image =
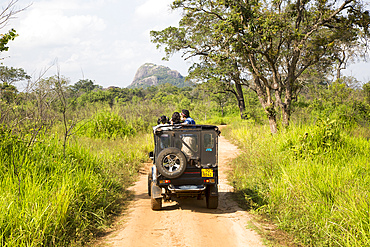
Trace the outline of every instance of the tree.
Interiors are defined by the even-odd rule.
[[[10,68],[4,66],[0,66],[0,99],[4,99],[8,103],[12,102],[15,98],[18,91],[14,85],[12,84],[17,81],[28,80],[31,78],[22,68],[17,69],[12,67]]]
[[[245,101],[244,97],[243,86],[249,86],[248,79],[243,72],[243,69],[237,61],[218,55],[214,56],[212,55],[208,55],[206,60],[199,64],[194,65],[190,69],[189,78],[196,79],[203,81],[205,85],[204,89],[211,92],[214,94],[227,94],[231,93],[236,99],[238,106],[241,118],[244,119],[245,117]]]
[[[70,90],[71,90],[75,93],[79,92],[82,93],[88,93],[96,89],[102,89],[102,87],[98,85],[94,84],[95,83],[91,80],[85,79],[81,80],[80,80],[73,85],[69,86]]]
[[[16,87],[12,85],[5,82],[6,83],[0,83],[0,100],[4,100],[5,102],[9,104],[9,103],[13,102],[15,98],[18,91],[17,91]]]
[[[0,66],[0,81],[4,83],[12,84],[15,82],[20,81],[27,80],[31,79],[31,76],[27,75],[27,73],[21,68],[12,68],[14,67],[9,68],[5,66]]]
[[[183,16],[179,23],[179,28],[170,27],[158,32],[151,31],[152,41],[164,46],[167,57],[180,50],[185,57],[197,56],[211,58],[218,67],[223,65],[217,62],[227,58],[237,62],[239,67],[248,71],[252,78],[247,86],[257,93],[259,100],[267,115],[272,133],[277,133],[277,122],[276,118],[279,108],[282,115],[282,122],[285,127],[289,125],[292,103],[297,97],[305,82],[298,79],[308,69],[319,64],[323,68],[334,67],[336,55],[341,52],[341,45],[351,43],[353,48],[362,37],[365,42],[368,38],[370,18],[368,10],[364,10],[364,5],[358,0],[331,1],[325,0],[320,1],[306,0],[282,0],[268,1],[256,0],[252,1],[238,0],[177,0],[172,3],[172,9],[183,9]]]

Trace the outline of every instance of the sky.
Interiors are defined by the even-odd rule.
[[[126,87],[132,82],[138,68],[145,63],[153,63],[166,66],[178,71],[185,77],[192,61],[184,61],[179,54],[175,54],[168,62],[161,59],[165,56],[164,50],[156,49],[156,44],[150,43],[150,30],[162,30],[169,26],[177,26],[181,16],[180,12],[172,11],[169,6],[173,0],[22,0],[17,0],[16,9],[20,9],[30,5],[27,9],[17,14],[0,33],[4,33],[13,27],[19,36],[8,43],[9,51],[1,53],[3,66],[22,68],[33,78],[37,78],[46,71],[45,76],[51,76],[58,73],[70,79],[71,85],[81,79],[88,79],[103,87],[116,86],[121,88]],[[351,75],[364,82],[370,81],[370,63],[357,63],[342,72],[346,75]],[[4,8],[10,0],[0,2],[0,7]]]
[[[22,68],[33,78],[37,78],[46,71],[45,76],[51,76],[58,73],[70,79],[72,85],[80,79],[88,79],[104,87],[115,86],[123,88],[128,86],[132,82],[138,68],[145,63],[153,63],[166,66],[178,71],[185,76],[190,65],[189,61],[184,61],[179,54],[174,56],[168,61],[161,60],[165,55],[163,49],[156,49],[156,45],[150,41],[150,30],[162,30],[169,26],[177,26],[181,17],[180,12],[173,12],[168,5],[174,0],[32,0],[17,0],[16,9],[20,9],[30,5],[27,9],[17,14],[0,33],[4,33],[13,27],[19,36],[8,43],[9,51],[1,53],[3,66]],[[0,7],[5,7],[10,0],[0,2]]]

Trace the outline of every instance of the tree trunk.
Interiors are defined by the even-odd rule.
[[[238,98],[238,105],[240,113],[241,119],[245,119],[244,112],[245,110],[245,106],[244,99],[242,99]]]
[[[243,119],[245,118],[244,114],[245,108],[244,93],[243,95],[242,85],[239,83],[235,83],[236,91],[236,96],[238,101],[238,105],[240,113],[241,119]]]
[[[276,134],[278,132],[277,127],[276,116],[274,115],[270,115],[268,116],[270,128],[272,134]]]
[[[287,107],[286,105],[280,109],[282,109],[282,123],[284,127],[289,127],[290,117],[290,107]]]
[[[275,91],[275,95],[276,101],[278,105],[281,110],[282,114],[282,124],[286,129],[289,125],[291,112],[292,94],[293,96],[292,90],[293,92],[293,79],[289,78],[287,85],[286,83],[285,93],[284,102],[282,102],[281,95],[281,88]]]

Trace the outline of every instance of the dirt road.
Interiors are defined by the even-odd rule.
[[[219,167],[220,171],[219,190],[219,206],[217,210],[207,209],[205,199],[201,201],[196,199],[182,199],[177,202],[164,202],[162,211],[152,211],[150,205],[150,198],[147,193],[147,175],[141,175],[140,179],[132,188],[135,193],[135,199],[129,208],[127,214],[122,219],[122,223],[117,230],[113,231],[103,239],[99,246],[131,246],[135,247],[146,246],[159,246],[163,247],[172,246],[187,247],[230,246],[234,247],[243,246],[243,247],[250,246],[256,247],[263,246],[260,237],[253,231],[246,228],[250,219],[247,212],[241,210],[238,206],[231,198],[232,187],[227,184],[226,175],[227,166],[226,164],[238,154],[238,149],[221,136],[219,140]]]

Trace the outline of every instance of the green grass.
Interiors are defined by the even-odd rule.
[[[71,141],[67,147],[65,161],[63,157],[62,143],[53,135],[46,137],[39,136],[38,141],[29,148],[17,138],[5,132],[1,134],[0,181],[0,246],[56,246],[81,245],[87,242],[93,236],[104,230],[114,215],[118,214],[123,208],[124,202],[128,200],[130,195],[126,189],[134,180],[141,163],[147,160],[147,152],[152,149],[151,134],[142,134],[140,138],[118,138],[114,140],[98,140],[87,138],[77,138]]]
[[[125,119],[117,114],[112,113],[108,111],[102,111],[97,113],[90,119],[85,123],[83,123],[80,127],[76,127],[79,129],[78,134],[84,136],[92,138],[105,139],[110,139],[123,138],[127,136],[132,136],[136,134],[136,130],[130,125],[126,123]]]
[[[223,133],[235,140],[244,152],[233,163],[234,171],[232,177],[235,188],[244,198],[244,203],[257,212],[272,218],[280,228],[294,235],[298,242],[306,246],[370,246],[370,204],[369,200],[370,192],[370,142],[365,138],[352,136],[353,130],[347,132],[334,122],[325,121],[315,126],[296,126],[272,136],[267,126],[260,127],[249,124],[237,124]]]

